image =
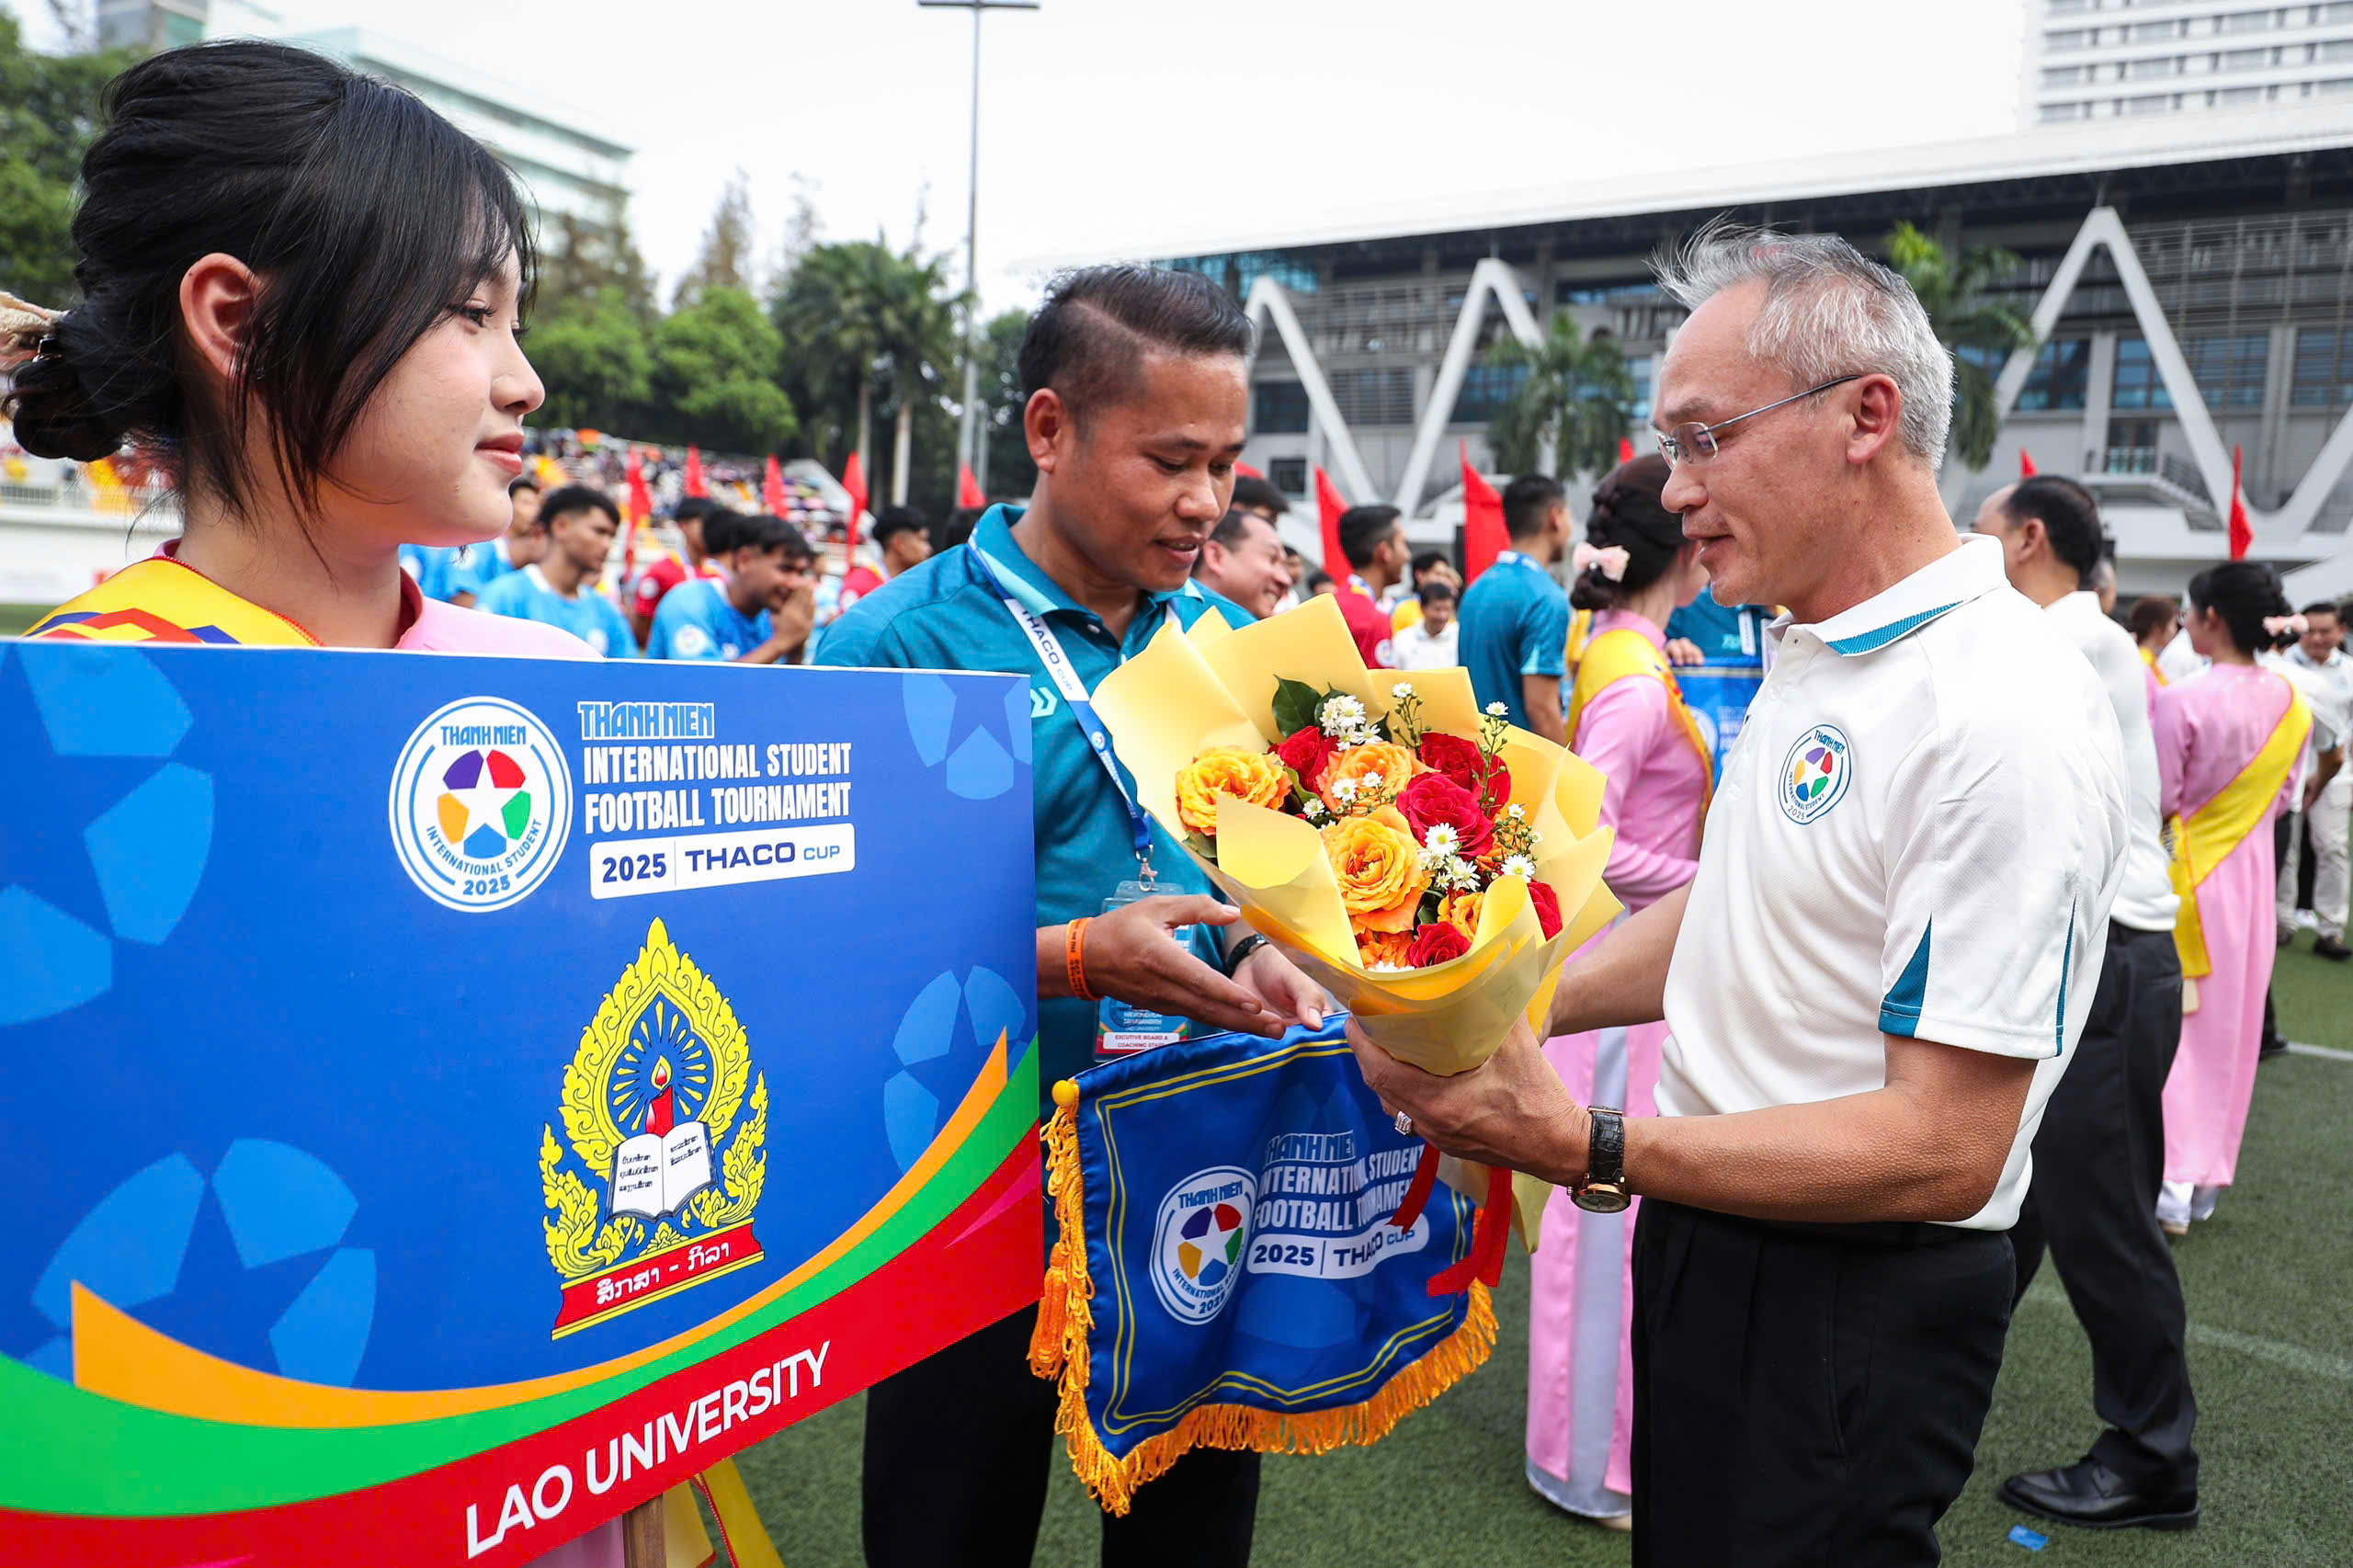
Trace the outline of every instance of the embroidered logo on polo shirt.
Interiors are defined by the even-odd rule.
[[[1781,770],[1777,790],[1783,814],[1802,826],[1826,814],[1846,794],[1852,773],[1851,743],[1838,727],[1818,723],[1802,733],[1790,749]]]

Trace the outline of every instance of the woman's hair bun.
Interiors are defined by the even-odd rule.
[[[122,408],[104,409],[91,395],[73,353],[76,342],[86,343],[95,335],[87,307],[69,312],[53,324],[40,353],[16,368],[6,410],[13,420],[16,442],[36,456],[93,462],[119,451],[131,426]]]

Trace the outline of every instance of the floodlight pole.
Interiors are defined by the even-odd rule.
[[[982,18],[985,10],[1040,10],[1041,0],[915,0],[920,8],[964,8],[972,12],[972,44],[967,241],[967,287],[963,391],[958,452],[960,463],[978,470],[978,360],[981,338],[977,274],[977,204]]]

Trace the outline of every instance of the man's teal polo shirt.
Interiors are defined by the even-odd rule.
[[[824,665],[1000,672],[1023,676],[1030,686],[1038,926],[1101,915],[1104,899],[1138,874],[1130,817],[1108,777],[1023,631],[967,548],[933,557],[893,580],[888,592],[861,599],[829,627],[816,656]],[[1023,510],[999,505],[981,517],[972,540],[1008,591],[1049,625],[1089,692],[1151,639],[1173,611],[1187,627],[1212,607],[1236,627],[1250,619],[1233,604],[1191,580],[1170,593],[1150,596],[1120,640],[1022,554],[1009,530]],[[1092,1003],[1065,998],[1044,1001],[1040,1008],[1040,1094],[1093,1062],[1097,1009]],[[1155,824],[1154,862],[1160,893],[1207,893],[1211,886],[1190,859]],[[1214,927],[1193,927],[1187,937],[1204,962],[1220,965],[1222,937]],[[952,853],[954,824],[940,824],[942,852]]]
[[[1706,663],[1712,665],[1762,664],[1764,643],[1763,630],[1778,613],[1771,607],[1746,605],[1725,607],[1717,601],[1711,588],[1703,588],[1691,603],[1674,611],[1665,630],[1667,637],[1687,639],[1700,650]]]
[[[1530,729],[1521,677],[1526,675],[1561,676],[1564,674],[1569,606],[1565,592],[1541,565],[1518,551],[1506,551],[1465,590],[1460,604],[1458,650],[1461,664],[1468,669],[1479,705],[1504,702],[1513,725]]]

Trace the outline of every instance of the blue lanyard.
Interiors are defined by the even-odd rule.
[[[970,558],[1024,631],[1116,789],[1129,816],[1142,884],[1147,892],[1154,884],[1152,823],[1127,784],[1108,735],[1086,690],[1055,633],[1023,603],[1007,590],[983,551],[968,541]]]

